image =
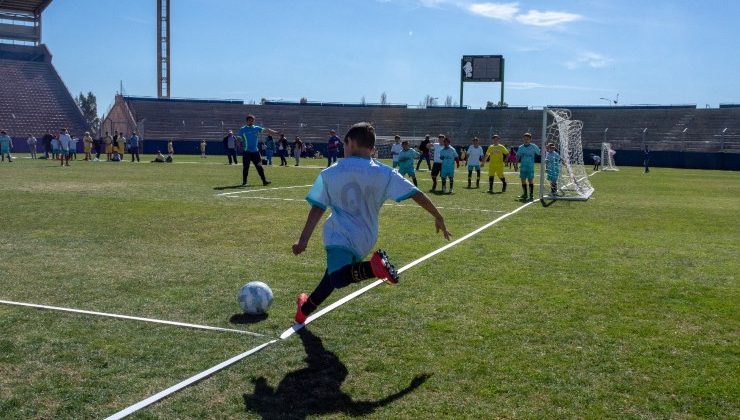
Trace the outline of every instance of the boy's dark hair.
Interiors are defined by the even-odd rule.
[[[406,140],[405,140],[400,143],[403,145],[408,144],[410,143]]]
[[[254,115],[250,114],[249,113],[246,117],[246,119],[250,119],[250,118],[254,120],[255,119]]]
[[[399,135],[395,135],[394,138],[395,139],[399,139],[400,141],[400,136]]]
[[[350,139],[356,141],[359,146],[370,149],[374,148],[376,139],[374,127],[369,122],[361,122],[353,125],[345,136],[344,143],[347,144]]]

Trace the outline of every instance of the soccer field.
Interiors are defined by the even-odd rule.
[[[558,202],[546,208],[536,203],[402,274],[399,285],[376,288],[316,320],[303,331],[137,413],[143,418],[255,418],[371,415],[379,418],[740,417],[740,173],[656,168],[647,175],[638,167],[591,176],[596,192],[588,202]],[[64,169],[52,162],[21,157],[11,164],[0,162],[0,300],[69,308],[238,330],[220,331],[0,304],[0,418],[105,417],[277,336],[292,324],[296,294],[313,290],[326,267],[319,228],[304,255],[290,253],[310,208],[303,199],[325,161],[305,159],[306,167],[266,167],[271,186],[263,188],[253,168],[248,189],[231,188],[241,182],[241,167],[224,165],[225,157],[178,157],[175,164],[81,162]],[[521,206],[517,175],[508,173],[509,189],[505,194],[487,194],[486,172],[479,189],[466,190],[466,173],[458,172],[454,195],[431,195],[456,239]],[[385,249],[398,268],[445,245],[430,216],[410,200],[397,205],[390,203],[381,211],[378,247]],[[249,280],[265,281],[276,297],[266,320],[241,316],[235,293]],[[326,304],[358,289],[361,285],[335,291]],[[430,189],[429,172],[418,173],[420,189]]]

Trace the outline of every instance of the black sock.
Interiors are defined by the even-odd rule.
[[[533,195],[534,186],[531,182],[529,185],[529,196],[532,197]]]
[[[309,300],[300,308],[304,315],[308,315],[314,311],[317,306],[321,305],[328,296],[332,293],[334,289],[342,288],[354,283],[369,279],[375,278],[371,265],[369,261],[348,264],[331,273],[326,273],[319,284],[309,297]]]
[[[527,194],[527,186],[526,184],[522,184],[523,194],[525,197]]]
[[[453,188],[454,182],[454,178],[450,178],[450,190],[454,189]]]
[[[489,190],[492,190],[493,188],[494,179],[493,177],[489,177]]]
[[[418,186],[416,177],[412,177],[413,184],[416,186]]]
[[[442,177],[442,189],[445,189],[446,187],[446,177]]]

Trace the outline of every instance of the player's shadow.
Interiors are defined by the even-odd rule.
[[[355,401],[352,397],[341,390],[341,386],[348,374],[348,370],[335,354],[326,350],[319,338],[305,328],[296,332],[300,337],[307,355],[306,359],[307,367],[288,373],[275,388],[269,385],[264,377],[253,379],[254,394],[243,394],[246,411],[259,414],[266,419],[304,419],[310,416],[322,416],[338,413],[354,416],[369,415],[379,408],[387,405],[405,396],[423,384],[432,375],[424,374],[416,376],[407,387],[377,401]]]
[[[237,185],[223,186],[214,187],[213,189],[219,191],[221,191],[231,189],[240,189],[244,187],[240,184]]]
[[[229,322],[233,324],[252,324],[260,322],[265,320],[268,318],[268,314],[266,313],[255,315],[244,313],[234,314],[230,319]]]

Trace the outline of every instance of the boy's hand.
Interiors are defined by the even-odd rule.
[[[292,246],[292,250],[294,254],[294,255],[298,255],[302,253],[307,247],[307,243],[302,241],[299,238],[299,240],[295,242]]]
[[[443,218],[439,217],[440,218],[435,218],[435,225],[436,231],[438,234],[441,230],[446,240],[447,238],[448,242],[450,240],[452,235],[451,234],[447,229],[444,222]]]

